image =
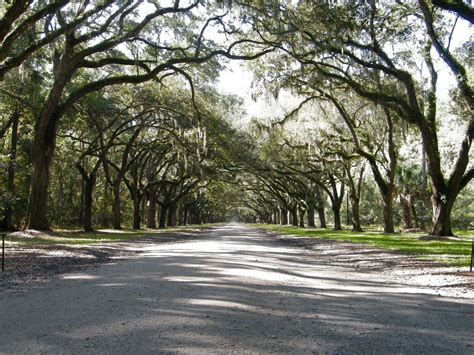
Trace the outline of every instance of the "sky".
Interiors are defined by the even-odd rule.
[[[244,125],[253,117],[257,117],[266,120],[277,117],[282,117],[287,113],[291,111],[299,105],[301,99],[294,96],[287,92],[282,92],[279,96],[278,100],[270,100],[270,101],[260,96],[255,102],[252,98],[252,90],[253,73],[248,69],[246,61],[230,61],[226,70],[222,71],[217,85],[220,92],[240,96],[244,101],[244,106],[247,116],[239,118],[240,125]],[[436,64],[438,71],[438,98],[447,99],[449,90],[456,85],[455,79],[446,64],[439,59]],[[474,36],[471,25],[466,21],[458,20],[452,37],[451,50],[457,47],[461,43]],[[219,34],[216,26],[210,25],[206,31],[206,37],[210,38],[218,42],[226,41],[226,38]],[[162,0],[162,6],[172,4],[173,0]],[[145,4],[145,8],[149,11],[150,7]]]
[[[279,96],[278,100],[270,100],[263,97],[259,97],[255,100],[252,99],[252,89],[253,74],[244,61],[231,61],[225,70],[221,72],[218,84],[219,91],[225,93],[240,96],[244,101],[244,107],[247,114],[243,117],[239,123],[244,125],[253,117],[264,119],[276,117],[283,117],[285,113],[290,111],[299,104],[298,98],[287,92],[282,92]]]
[[[256,117],[264,120],[278,117],[282,118],[286,113],[290,112],[299,105],[300,99],[287,92],[282,92],[277,100],[269,100],[259,96],[256,101],[252,99],[252,89],[253,73],[246,66],[245,62],[239,61],[231,61],[227,66],[227,68],[221,72],[217,86],[220,92],[241,97],[244,101],[244,105],[246,116],[240,118],[239,125],[245,125],[251,118]],[[455,81],[448,67],[444,63],[439,66],[438,77],[438,96],[443,99],[447,99],[449,90],[456,85]]]
[[[241,118],[241,124],[245,125],[252,117],[257,117],[265,119],[276,116],[283,117],[285,113],[289,112],[299,105],[299,99],[286,92],[281,95],[277,101],[269,102],[263,98],[260,98],[256,101],[252,100],[252,90],[253,73],[248,69],[245,61],[230,61],[226,70],[221,72],[218,87],[221,92],[240,96],[244,101],[245,110],[247,115]],[[450,70],[446,64],[439,59],[436,64],[438,72],[438,82],[437,91],[438,97],[444,100],[448,99],[449,90],[456,86],[456,82]],[[468,39],[474,36],[473,26],[464,21],[458,21],[452,40],[451,51]],[[434,57],[438,56],[435,53]]]

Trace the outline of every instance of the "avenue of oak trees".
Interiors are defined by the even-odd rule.
[[[249,221],[326,227],[330,222],[337,230],[350,221],[353,231],[361,231],[364,224],[382,224],[384,232],[393,233],[398,225],[407,228],[426,228],[435,236],[453,235],[452,227],[468,227],[469,223],[473,170],[471,146],[474,133],[472,82],[472,31],[459,41],[459,27],[470,31],[474,11],[469,2],[420,0],[411,2],[393,1],[168,1],[110,0],[54,1],[14,0],[0,4],[0,135],[1,141],[0,220],[2,229],[26,228],[45,230],[54,225],[69,226],[82,225],[87,232],[98,226],[149,228],[218,221],[233,218]],[[255,75],[255,84],[261,91],[275,98],[288,91],[300,102],[293,110],[266,120],[254,119],[244,130],[231,123],[243,115],[241,99],[219,93],[214,87],[225,62],[229,60],[246,60]],[[449,93],[440,94],[439,71],[443,66],[455,84]]]

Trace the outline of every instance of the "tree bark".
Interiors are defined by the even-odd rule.
[[[469,162],[469,154],[472,143],[472,139],[474,136],[474,119],[469,123],[467,133],[463,141],[457,159],[447,182],[442,173],[436,134],[430,142],[430,133],[434,128],[425,127],[421,128],[423,140],[425,146],[428,165],[428,170],[430,174],[430,182],[432,194],[431,200],[433,213],[432,218],[432,227],[431,234],[437,236],[453,236],[451,224],[451,212],[458,194],[472,179],[474,175],[474,170],[471,169],[466,172],[466,168]]]
[[[327,228],[327,225],[325,211],[324,207],[320,206],[319,205],[316,209],[317,211],[320,224],[320,228]]]
[[[334,230],[342,230],[341,219],[341,205],[336,203],[337,204],[333,204],[332,208],[334,220]]]
[[[84,225],[84,208],[85,201],[84,203],[85,195],[85,181],[83,178],[81,181],[81,197],[80,202],[79,219],[79,223],[80,225]]]
[[[305,212],[304,208],[300,208],[298,209],[299,221],[299,227],[305,227],[304,220],[304,216]]]
[[[264,219],[266,224],[273,224],[273,218],[272,214],[267,214],[265,219]]]
[[[389,233],[387,234],[395,233],[393,218],[393,193],[392,191],[388,191],[385,195],[382,196],[383,213],[384,229],[384,233]]]
[[[112,208],[113,220],[113,228],[118,230],[122,229],[121,224],[121,210],[120,189],[120,182],[116,182],[113,186],[113,204]]]
[[[288,223],[288,212],[285,208],[281,208],[280,211],[280,215],[281,225],[287,225]]]
[[[133,200],[133,229],[136,230],[140,229],[141,225],[141,209],[140,211],[141,200],[138,192],[137,191],[134,193]]]
[[[352,231],[357,232],[362,232],[363,230],[361,226],[360,217],[360,206],[359,202],[360,202],[358,198],[354,198],[354,196],[351,196],[351,201],[352,221]]]
[[[66,44],[66,49],[57,65],[53,65],[54,83],[38,117],[35,128],[35,134],[32,149],[33,154],[32,159],[32,170],[27,212],[27,227],[31,229],[44,230],[49,230],[48,213],[48,192],[50,180],[50,169],[52,162],[54,153],[57,131],[58,122],[62,114],[57,111],[59,102],[66,84],[73,75],[73,71],[70,60],[71,48]]]
[[[188,215],[189,217],[188,207],[184,207],[183,216],[183,224],[185,227],[188,223]]]
[[[147,220],[147,228],[156,228],[156,214],[157,210],[156,208],[157,202],[155,189],[154,188],[150,188],[148,192],[148,199]]]
[[[92,222],[93,192],[95,188],[97,178],[97,174],[100,164],[100,160],[97,161],[94,167],[90,173],[87,172],[81,163],[84,164],[84,158],[75,164],[80,173],[82,177],[83,195],[82,193],[83,211],[83,217],[81,223],[84,229],[84,231],[89,232],[93,231]]]
[[[321,186],[317,185],[315,187],[316,207],[316,211],[317,211],[320,224],[320,228],[327,228],[326,215],[325,216],[324,202],[322,196]]]
[[[49,230],[49,225],[47,213],[48,209],[48,190],[50,179],[50,168],[52,161],[52,157],[54,144],[36,144],[34,150],[36,156],[33,161],[29,196],[27,214],[27,228],[39,230]]]
[[[84,208],[83,223],[83,227],[85,232],[89,232],[93,231],[92,222],[92,213],[93,195],[93,191],[95,186],[96,178],[95,174],[90,179],[84,179]]]
[[[454,203],[454,199],[448,199],[444,201],[441,199],[437,200],[434,198],[432,198],[433,214],[433,224],[431,234],[437,236],[453,236],[451,225],[451,214]]]
[[[144,192],[143,191],[140,199],[141,203],[140,210],[140,223],[144,225],[148,224],[147,223],[147,212],[146,214],[147,208],[147,200]]]
[[[161,205],[160,209],[159,228],[166,228],[166,224],[168,217],[168,206],[166,205]]]
[[[295,206],[290,209],[291,223],[294,226],[298,226],[298,220],[297,211],[297,207]]]
[[[308,227],[315,227],[315,212],[314,207],[311,203],[308,207],[307,212],[307,219]]]
[[[172,227],[176,226],[176,219],[177,205],[173,203],[173,204],[170,205],[168,210],[167,225],[168,227]]]
[[[18,136],[18,128],[20,116],[20,112],[19,107],[16,107],[12,115],[11,131],[10,150],[7,172],[7,190],[9,194],[7,203],[4,214],[4,217],[0,225],[1,229],[9,231],[16,229],[13,224],[13,203],[12,199],[14,198],[16,189],[15,182],[15,173],[17,152]]]

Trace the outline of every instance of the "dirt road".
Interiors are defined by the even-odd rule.
[[[348,267],[335,266],[326,260],[318,260],[316,255],[265,237],[262,233],[236,224],[215,228],[203,239],[184,243],[148,245],[138,257],[64,276],[27,291],[0,294],[0,353],[226,353],[321,353],[338,354],[361,353],[474,353],[474,300],[441,298],[433,291],[398,285],[382,274],[358,272]]]

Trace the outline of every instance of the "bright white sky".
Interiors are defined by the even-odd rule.
[[[270,102],[262,98],[258,98],[256,102],[251,98],[252,90],[253,73],[247,68],[245,63],[241,61],[232,61],[227,65],[227,69],[221,72],[218,84],[219,91],[226,94],[231,94],[239,96],[244,99],[244,104],[247,115],[242,118],[242,124],[244,124],[253,117],[257,117],[265,119],[272,118],[281,117],[286,113],[291,111],[300,104],[297,97],[293,96],[287,92],[282,93],[276,102],[274,101]],[[438,71],[438,96],[443,99],[447,98],[449,90],[453,88],[456,84],[454,79],[448,67],[443,64]]]
[[[245,125],[252,117],[258,117],[264,119],[280,117],[291,111],[299,105],[299,99],[286,92],[282,93],[276,103],[275,101],[269,102],[263,98],[259,98],[256,102],[251,99],[253,74],[246,66],[246,62],[242,61],[232,61],[227,65],[227,69],[221,72],[218,87],[220,92],[237,95],[244,99],[245,109],[247,116],[242,118],[241,124]],[[456,84],[455,80],[450,70],[445,63],[439,60],[437,64],[438,74],[438,97],[442,99],[447,99],[449,90],[453,88]],[[463,42],[474,35],[472,28],[474,27],[465,21],[459,20],[454,33],[451,46],[451,50],[457,47]],[[438,56],[434,54],[435,58]]]
[[[242,61],[232,61],[227,65],[227,69],[221,73],[218,88],[220,92],[236,95],[242,97],[247,115],[241,119],[240,125],[245,125],[252,117],[256,117],[266,119],[281,117],[298,106],[300,100],[287,92],[282,92],[277,101],[273,100],[269,101],[259,97],[256,102],[251,99],[253,74],[250,70],[246,68],[246,62]],[[449,90],[456,84],[454,78],[449,69],[444,62],[438,61],[437,67],[439,76],[438,81],[438,96],[443,99],[447,98]],[[472,25],[463,20],[458,20],[452,39],[451,50],[457,47],[461,43],[473,37]],[[215,26],[209,26],[206,32],[207,36],[217,41],[225,41],[225,38],[218,34]],[[161,0],[161,6],[172,5],[173,0]],[[151,9],[149,4],[145,4],[145,10],[150,11]]]
[[[246,63],[242,61],[232,61],[227,65],[227,69],[221,72],[218,84],[218,88],[220,92],[240,96],[244,101],[245,110],[247,114],[239,124],[246,124],[252,117],[256,117],[266,119],[281,117],[286,113],[291,110],[299,104],[298,98],[287,92],[281,92],[277,101],[259,97],[255,102],[252,98],[252,90],[253,73],[246,67]]]

